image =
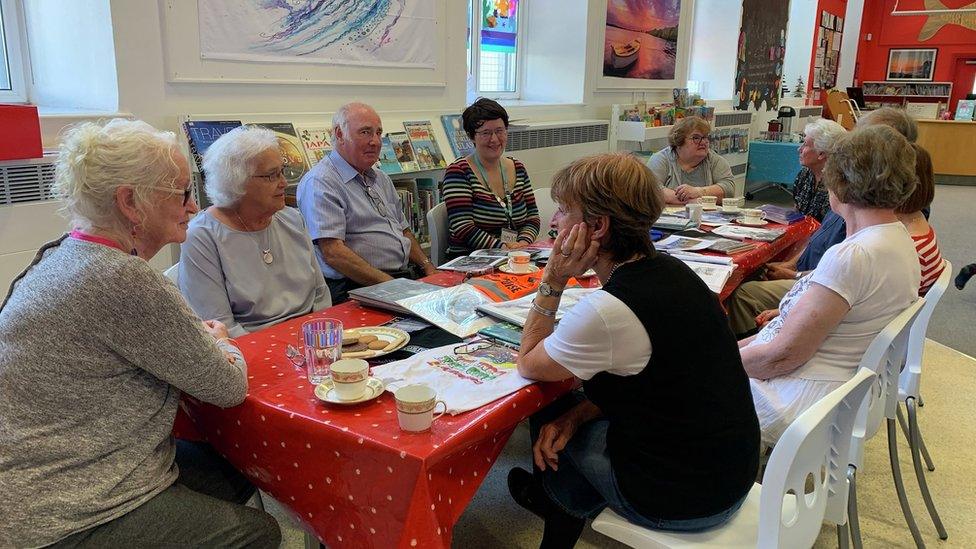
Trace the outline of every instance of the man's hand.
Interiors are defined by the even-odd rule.
[[[554,470],[558,470],[558,452],[562,450],[575,433],[579,425],[573,413],[567,413],[556,420],[542,426],[538,437],[533,447],[534,464],[543,472],[547,466]]]
[[[425,276],[430,276],[439,272],[432,262],[428,261],[422,265],[423,271],[424,269]]]
[[[766,265],[764,276],[765,280],[772,280],[795,279],[797,272],[795,269],[795,264],[791,262],[771,262]]]

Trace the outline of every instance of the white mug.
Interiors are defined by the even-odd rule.
[[[760,224],[765,217],[765,211],[758,209],[742,209],[741,212],[743,217],[742,219],[744,223],[751,224]]]
[[[531,255],[529,252],[521,251],[512,251],[508,253],[508,267],[512,272],[523,273],[531,271],[532,265],[530,261]]]
[[[737,211],[745,205],[745,199],[742,197],[731,197],[727,198],[724,198],[722,202],[723,211]]]
[[[399,425],[402,430],[410,432],[422,432],[430,429],[433,421],[445,413],[447,409],[446,402],[436,399],[436,392],[427,385],[419,384],[412,384],[401,387],[395,391],[394,395],[396,403]],[[444,411],[434,415],[434,411],[438,404],[443,405]]]
[[[357,400],[365,394],[369,375],[369,365],[367,361],[360,359],[343,359],[332,363],[330,375],[337,398],[341,400]]]
[[[700,224],[703,212],[703,208],[702,204],[698,203],[688,203],[685,207],[687,216],[689,220],[693,222],[696,226]]]
[[[704,195],[699,198],[699,202],[706,208],[714,208],[717,204],[717,200],[718,200],[716,196]]]

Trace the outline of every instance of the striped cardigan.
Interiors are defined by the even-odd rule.
[[[501,247],[501,229],[508,226],[505,211],[487,185],[479,180],[472,166],[466,158],[459,158],[446,169],[442,187],[442,195],[447,208],[450,238],[447,254],[464,254],[476,249]],[[525,167],[519,160],[513,159],[515,166],[515,184],[512,193],[512,218],[518,241],[531,243],[536,240],[540,227],[540,221],[531,184]]]

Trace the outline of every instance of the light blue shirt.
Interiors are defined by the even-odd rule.
[[[298,207],[304,217],[311,239],[333,238],[343,240],[346,246],[372,266],[383,271],[407,269],[411,242],[402,232],[410,226],[403,215],[399,198],[389,176],[374,167],[362,175],[334,150],[330,154],[319,162],[302,178],[297,190]],[[323,258],[320,247],[316,245],[314,250],[326,278],[339,279],[346,277],[328,265]],[[369,188],[374,192],[376,199],[370,198]]]
[[[288,319],[331,306],[331,296],[316,259],[301,216],[294,208],[286,207],[274,214],[270,225],[262,231],[248,232],[235,230],[223,224],[208,211],[200,212],[189,224],[186,241],[182,244],[179,271],[179,289],[195,313],[202,319],[217,319],[225,324],[231,337],[236,337]],[[266,248],[271,250],[274,262],[266,264],[262,253]]]

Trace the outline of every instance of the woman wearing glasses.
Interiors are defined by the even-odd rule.
[[[448,253],[451,257],[468,253],[474,249],[495,248],[519,249],[535,241],[540,229],[540,221],[529,177],[523,164],[516,159],[504,156],[509,118],[504,108],[491,99],[480,98],[462,112],[463,128],[474,144],[474,153],[457,160],[446,169],[442,191],[447,208],[450,235]]]
[[[668,136],[669,147],[657,152],[648,160],[647,165],[661,184],[665,200],[669,204],[684,204],[706,195],[719,198],[730,197],[734,194],[733,176],[728,162],[720,155],[709,149],[711,127],[708,122],[697,116],[682,118],[671,129]]]
[[[316,258],[303,220],[298,210],[285,206],[286,181],[282,173],[283,164],[276,137],[271,130],[257,127],[239,127],[218,138],[207,151],[203,159],[207,194],[213,205],[195,217],[190,224],[186,241],[182,246],[179,268],[179,287],[191,306],[202,318],[214,318],[226,324],[233,338],[288,319],[331,306],[331,297]]]
[[[188,219],[198,208],[186,190],[191,187],[188,166],[172,132],[161,132],[143,122],[117,119],[104,124],[84,123],[63,134],[56,170],[55,189],[75,230],[41,248],[31,264],[15,281],[0,308],[0,482],[0,546],[198,546],[277,547],[281,536],[274,519],[262,511],[242,506],[255,488],[206,445],[173,440],[172,428],[181,393],[224,408],[242,403],[247,390],[247,367],[220,322],[199,321],[173,286],[147,262],[165,245],[185,240]]]

